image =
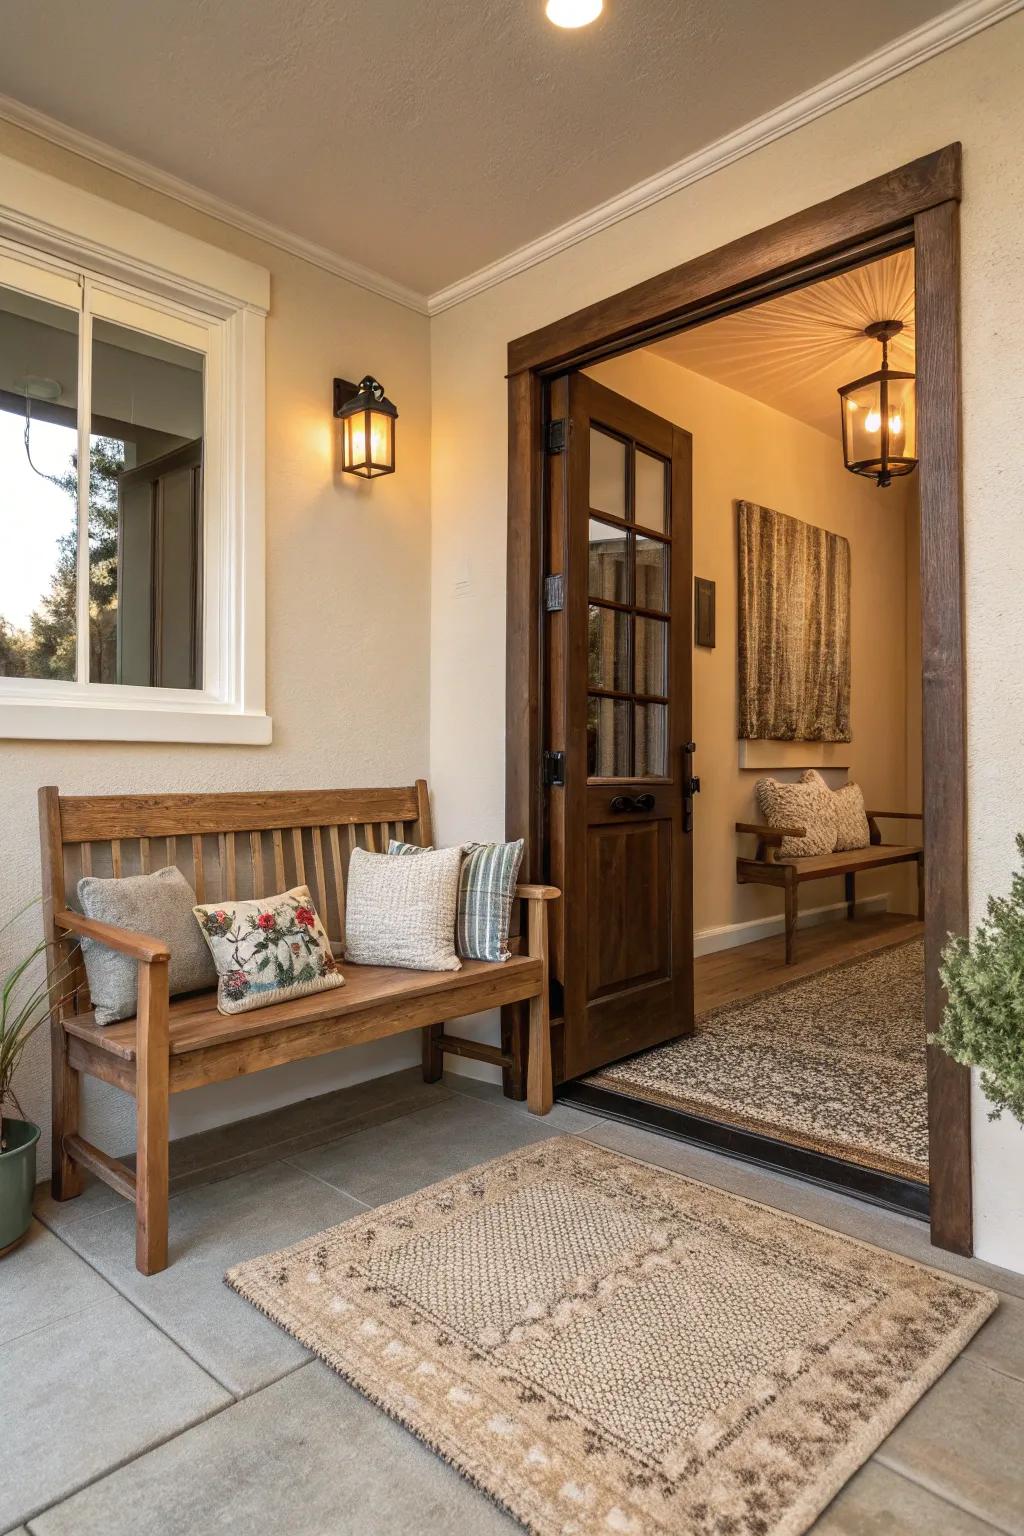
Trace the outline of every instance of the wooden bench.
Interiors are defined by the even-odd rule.
[[[418,1028],[423,1031],[424,1076],[436,1080],[447,1051],[513,1068],[499,1048],[446,1034],[443,1021],[526,1000],[529,1004],[528,1108],[546,1114],[552,1102],[548,985],[547,903],[560,894],[552,886],[522,885],[517,892],[527,912],[526,941],[515,940],[516,953],[505,963],[466,961],[458,972],[424,972],[344,964],[345,987],[231,1016],[218,1013],[215,992],[168,999],[168,946],[158,939],[88,920],[71,908],[82,875],[119,877],[177,864],[203,902],[267,895],[306,883],[334,946],[343,945],[348,857],[353,846],[385,852],[390,837],[426,845],[433,841],[426,781],[410,787],[331,791],[63,798],[52,786],[39,790],[45,936],[51,948],[50,989],[52,1040],[53,1195],[62,1202],[81,1193],[83,1168],[92,1172],[136,1206],[136,1265],[146,1275],[168,1265],[169,1094]],[[82,1073],[115,1085],[137,1101],[136,1171],[83,1139],[79,1127],[79,1092]],[[78,939],[86,938],[114,948],[138,961],[138,1017],[104,1027],[94,1021]]]
[[[799,885],[805,882],[843,874],[845,878],[845,896],[848,919],[853,920],[855,912],[857,872],[908,862],[917,862],[918,918],[924,918],[924,851],[921,845],[884,845],[878,825],[879,820],[921,820],[921,813],[868,811],[870,845],[862,848],[806,857],[783,857],[779,851],[784,837],[805,837],[805,829],[797,827],[772,828],[758,824],[736,822],[736,832],[758,838],[755,858],[737,857],[737,882],[765,884],[783,888],[785,898],[785,959],[787,965],[795,964]]]

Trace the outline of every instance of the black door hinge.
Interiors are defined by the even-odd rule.
[[[545,448],[547,453],[551,455],[564,453],[566,449],[568,436],[566,419],[558,418],[547,421],[545,433]]]
[[[561,751],[545,751],[543,759],[543,782],[545,786],[565,787],[565,753]]]
[[[564,609],[565,601],[565,593],[564,576],[560,573],[546,576],[544,582],[544,606],[546,612],[559,612]]]

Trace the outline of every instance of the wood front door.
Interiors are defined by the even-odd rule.
[[[556,1039],[556,1074],[562,1081],[693,1029],[691,714],[691,439],[687,433],[576,372],[550,384],[545,620],[546,832],[550,878],[564,893],[556,907],[553,940],[554,1016],[563,1016],[561,1040]]]

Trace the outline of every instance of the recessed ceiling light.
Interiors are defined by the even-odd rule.
[[[575,29],[583,27],[591,23],[601,14],[603,7],[603,0],[546,0],[545,8],[548,19],[557,26],[567,29]]]

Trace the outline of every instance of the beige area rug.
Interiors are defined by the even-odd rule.
[[[522,1149],[229,1272],[230,1284],[539,1536],[798,1536],[959,1352],[996,1305],[995,1294],[782,1214],[570,1136]]]
[[[623,1060],[584,1079],[598,1087],[706,1117],[922,1183],[929,1182],[923,942],[914,940],[698,1017],[695,1034]]]

